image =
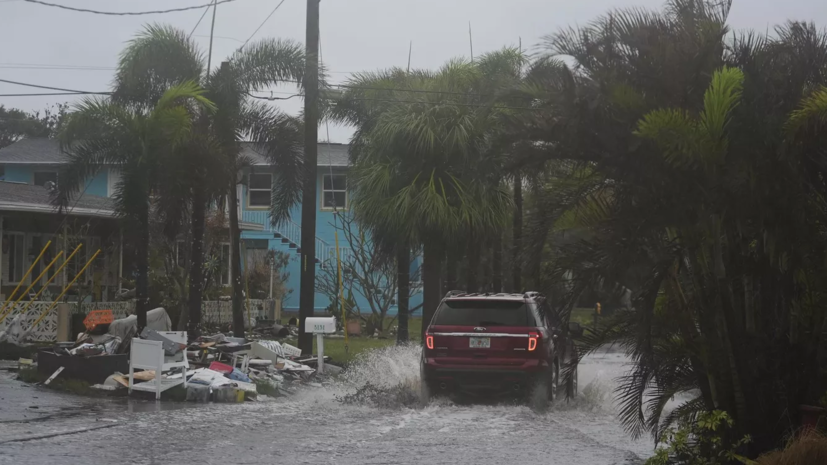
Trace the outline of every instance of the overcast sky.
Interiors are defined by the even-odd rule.
[[[635,6],[660,9],[663,0],[322,0],[321,5],[321,32],[322,54],[334,82],[342,82],[350,72],[406,65],[409,43],[413,42],[412,67],[433,68],[456,56],[469,56],[468,23],[472,26],[474,54],[522,42],[524,49],[533,49],[543,35],[552,33],[565,26],[583,24],[612,8]],[[196,25],[204,10],[144,16],[105,16],[73,12],[17,0],[0,0],[0,78],[43,85],[90,91],[104,91],[109,89],[118,54],[128,40],[148,22],[167,23],[189,32]],[[729,18],[732,29],[765,29],[788,19],[815,21],[820,27],[827,25],[827,0],[736,0]],[[216,66],[246,40],[281,0],[238,0],[217,6],[212,64]],[[304,41],[306,1],[286,0],[255,37],[272,36]],[[53,3],[110,11],[142,11],[204,4],[210,0],[48,0]],[[57,102],[71,101],[72,97],[0,97],[0,105],[36,111]],[[209,40],[211,14],[207,15],[193,34],[206,52]],[[330,126],[330,139],[335,142],[348,142],[350,128]],[[0,94],[40,92],[36,89],[0,83]],[[297,98],[280,104],[287,111],[296,112],[302,104]],[[90,67],[95,69],[58,69],[62,66]],[[320,138],[326,139],[326,127],[321,127]],[[293,89],[273,89],[281,93]]]

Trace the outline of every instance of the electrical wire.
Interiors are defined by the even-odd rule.
[[[54,93],[30,93],[8,94],[0,94],[0,97],[24,97],[47,96],[56,96],[79,95],[111,95],[111,92],[56,92]]]
[[[390,92],[405,92],[423,94],[450,95],[454,95],[470,97],[490,97],[518,99],[523,99],[523,97],[514,96],[514,97],[499,96],[492,94],[486,94],[471,92],[448,91],[420,89],[410,89],[394,87],[391,88],[363,86],[348,84],[328,84],[328,86],[338,88],[354,90],[368,90]],[[277,80],[275,81],[293,84],[301,84],[298,80]]]
[[[1,82],[25,86],[65,92],[75,94],[110,95],[112,92],[93,92],[38,85],[8,80],[0,79]],[[472,107],[513,110],[539,111],[543,108],[508,106],[493,106],[489,105],[457,102],[445,102],[444,104],[467,107]],[[434,102],[410,100],[394,99],[364,98],[353,98],[352,101],[368,101],[392,103],[406,103],[419,104],[440,105],[444,102]],[[352,89],[379,90],[415,90],[419,91],[419,89],[388,89],[364,87],[344,85],[332,85],[332,87],[343,87]],[[268,100],[286,100],[304,94],[294,94],[285,98],[256,96],[248,93],[253,98]],[[428,93],[461,95],[470,96],[475,96],[476,94],[452,92],[446,91],[422,91]],[[330,100],[336,100],[333,98],[320,96],[319,98]],[[282,81],[285,82],[296,82],[294,81]]]
[[[7,69],[32,69],[55,70],[69,70],[92,71],[111,71],[117,69],[114,67],[96,66],[86,65],[75,65],[53,64],[16,63],[0,63],[0,68]]]
[[[98,92],[82,91],[78,90],[39,85],[21,82],[2,79],[0,79],[0,82],[17,85],[36,88],[66,92],[76,93],[83,94],[111,94],[108,92]]]
[[[87,9],[71,7],[64,5],[50,3],[39,0],[23,0],[23,1],[40,5],[68,10],[76,12],[90,13],[94,14],[114,16],[133,16],[155,14],[162,14],[176,12],[186,11],[195,9],[206,8],[219,4],[233,2],[238,0],[220,0],[214,3],[165,10],[161,10],[134,12],[111,12]]]
[[[205,8],[204,11],[196,24],[193,28],[187,38],[191,38],[193,34],[209,10],[208,8]]]
[[[486,108],[508,110],[541,111],[545,109],[538,107],[527,107],[505,106],[478,104],[455,102],[434,102],[411,100],[389,99],[363,98],[355,98],[350,101],[368,101],[394,103],[407,103],[416,104],[439,105],[454,106]],[[321,99],[332,100],[336,100],[335,98],[329,97],[318,97]]]
[[[264,100],[272,101],[283,100],[290,100],[291,98],[298,97],[302,97],[305,95],[301,94],[292,94],[287,97],[274,97],[271,95],[270,97],[264,96],[257,96],[250,93],[247,93],[247,95],[253,98]]]
[[[286,0],[281,0],[281,2],[277,5],[248,38],[243,44],[240,48],[241,49],[249,43],[249,42],[263,26],[270,18],[280,7],[284,2]]]

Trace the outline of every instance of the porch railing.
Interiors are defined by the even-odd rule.
[[[263,225],[265,231],[272,233],[298,251],[300,250],[301,242],[301,226],[291,220],[287,220],[283,222],[276,227],[271,224],[269,212],[265,211],[244,211],[242,219],[246,222],[255,223]],[[336,250],[335,245],[332,245],[316,236],[315,248],[316,246],[315,256],[318,263],[323,264],[326,262],[336,260]],[[350,248],[340,247],[340,254],[343,261],[349,260],[353,253]]]

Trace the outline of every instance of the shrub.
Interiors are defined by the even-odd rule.
[[[738,448],[750,442],[749,435],[735,442],[730,440],[733,433],[733,421],[726,412],[716,410],[709,412],[701,412],[694,421],[688,419],[681,422],[679,428],[670,428],[664,431],[659,440],[661,446],[657,448],[655,455],[646,461],[646,465],[725,465],[738,461],[744,463],[750,463],[735,452]]]
[[[792,439],[784,449],[768,453],[760,457],[757,461],[757,465],[820,465],[827,464],[827,438],[822,434],[812,430],[808,430]]]

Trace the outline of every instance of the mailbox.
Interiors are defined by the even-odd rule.
[[[336,333],[336,322],[334,317],[309,317],[305,319],[305,332],[316,334],[318,355],[318,362],[317,369],[319,373],[324,373],[324,334]]]
[[[336,332],[336,322],[334,317],[308,317],[305,321],[305,332],[316,334],[330,334]]]

